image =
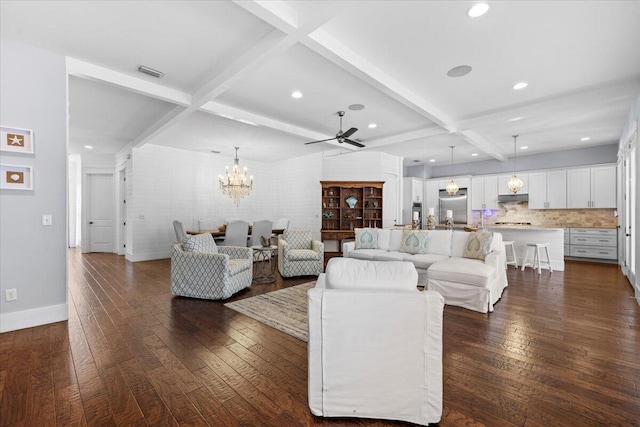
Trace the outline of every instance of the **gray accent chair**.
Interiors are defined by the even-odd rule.
[[[253,250],[247,247],[217,246],[209,233],[190,236],[181,243],[175,244],[172,251],[171,266],[171,291],[174,295],[188,297],[207,299],[225,299],[243,289],[251,286],[253,275]]]
[[[286,229],[278,241],[278,266],[280,273],[283,277],[293,277],[298,276],[313,275],[317,276],[323,272],[324,264],[324,244],[320,241],[314,239],[312,230],[306,230]]]

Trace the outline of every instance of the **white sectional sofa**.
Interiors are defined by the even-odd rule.
[[[430,290],[438,291],[444,298],[445,304],[458,306],[485,313],[493,311],[493,306],[500,298],[507,285],[505,253],[501,233],[492,233],[489,246],[485,248],[484,260],[465,257],[471,233],[454,230],[431,230],[367,229],[356,229],[356,241],[343,243],[343,257],[379,261],[401,261],[413,263],[419,274],[419,284]],[[408,240],[414,243],[407,245]]]
[[[327,264],[326,273],[320,274],[315,287],[308,291],[309,340],[308,345],[308,392],[309,406],[313,415],[327,417],[357,417],[407,421],[422,425],[440,422],[442,413],[443,379],[442,361],[443,299],[437,292],[419,291],[417,287],[418,275],[413,265],[405,262],[384,262],[339,258],[332,258]]]

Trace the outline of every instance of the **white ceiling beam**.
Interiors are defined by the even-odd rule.
[[[113,86],[121,88],[150,97],[182,106],[187,106],[191,105],[192,99],[191,95],[168,87],[120,72],[83,61],[75,58],[67,57],[66,60],[68,74],[74,76],[107,84]]]
[[[450,133],[445,129],[437,125],[433,125],[429,127],[417,130],[402,133],[386,137],[368,140],[366,142],[366,149],[377,148],[388,145],[392,145],[398,143],[406,142],[438,135]]]
[[[492,142],[483,137],[476,132],[468,130],[464,130],[456,133],[463,136],[467,142],[489,155],[495,159],[501,161],[506,161],[507,157],[502,151],[498,149],[496,145]]]
[[[253,113],[237,108],[226,105],[213,101],[209,101],[202,106],[199,110],[226,118],[242,122],[250,122],[259,126],[263,126],[284,132],[310,140],[319,140],[333,137],[312,130],[292,125],[291,124]]]

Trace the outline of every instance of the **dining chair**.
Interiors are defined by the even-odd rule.
[[[269,220],[261,220],[253,223],[252,227],[251,238],[251,242],[250,246],[261,246],[261,237],[263,236],[270,241],[271,239],[273,224],[273,222]]]
[[[230,246],[247,247],[248,239],[248,234],[249,224],[248,222],[239,220],[240,221],[232,221],[227,223],[225,232],[225,236],[224,240],[220,245],[226,246]]]
[[[210,219],[202,219],[198,220],[198,226],[200,231],[207,230],[214,230],[218,228],[219,224],[218,220],[209,218]]]
[[[182,242],[187,235],[184,229],[183,223],[177,220],[173,220],[173,224],[176,237],[178,243]]]
[[[274,229],[287,229],[290,221],[288,218],[279,218],[275,223],[273,226]]]

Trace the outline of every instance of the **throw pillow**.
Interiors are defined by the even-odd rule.
[[[355,228],[355,249],[378,249],[378,232],[376,229],[368,228]]]
[[[402,241],[400,249],[400,252],[403,252],[411,254],[426,254],[428,231],[410,230],[404,230],[402,236]]]
[[[493,237],[493,232],[471,232],[468,237],[463,256],[466,258],[479,259],[484,261],[486,256],[490,252],[491,244]]]
[[[207,233],[203,233],[203,234],[188,236],[183,240],[183,247],[186,252],[211,253],[218,253],[218,249],[216,244],[211,234]]]

